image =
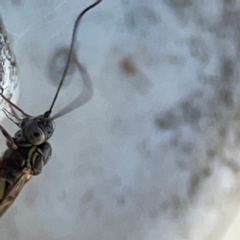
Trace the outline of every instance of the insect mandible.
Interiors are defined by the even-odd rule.
[[[33,175],[37,175],[41,173],[43,166],[47,163],[51,156],[52,150],[51,145],[47,142],[53,134],[54,130],[53,120],[54,120],[72,111],[87,102],[92,97],[92,86],[88,74],[84,68],[76,58],[74,59],[77,67],[81,74],[84,84],[84,88],[80,94],[62,110],[53,116],[51,116],[52,111],[65,78],[70,64],[70,60],[73,53],[74,44],[77,28],[81,19],[85,13],[99,4],[103,0],[99,0],[94,3],[83,10],[78,16],[75,22],[73,30],[70,48],[67,61],[57,90],[50,107],[44,114],[37,116],[31,116],[25,112],[3,95],[4,89],[0,87],[0,95],[9,105],[12,111],[10,112],[4,108],[3,111],[9,119],[15,123],[19,128],[13,138],[0,124],[0,129],[7,141],[8,148],[0,159],[0,216],[2,216],[18,195],[24,185]],[[19,118],[15,110],[18,110],[23,116],[23,118]]]

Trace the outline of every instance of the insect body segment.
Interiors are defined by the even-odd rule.
[[[0,178],[1,183],[0,186],[0,217],[12,203],[15,199],[25,183],[30,179],[32,175],[39,175],[42,171],[43,166],[47,163],[50,158],[52,153],[52,149],[50,144],[46,141],[52,136],[53,130],[53,126],[52,121],[44,120],[43,115],[35,118],[25,118],[22,120],[21,129],[17,132],[12,140],[17,147],[16,149],[12,147],[12,143],[7,141],[8,149],[4,153],[2,157],[1,165]]]
[[[53,120],[44,117],[44,115],[40,115],[40,116],[33,118],[27,118],[23,119],[21,124],[22,134],[22,139],[23,137],[25,141],[30,143],[33,145],[39,145],[46,141],[52,136],[54,131],[54,127]]]
[[[2,158],[2,172],[1,177],[4,177],[7,181],[12,182],[24,168],[27,168],[31,170],[31,174],[33,175],[37,175],[41,173],[42,169],[42,168],[47,162],[51,156],[52,151],[51,146],[48,142],[45,142],[41,144],[36,146],[36,145],[27,146],[23,143],[21,138],[13,138],[16,143],[18,147],[16,150],[10,148],[5,151]]]
[[[2,159],[2,172],[0,176],[4,178],[8,181],[12,182],[25,167],[31,169],[32,175],[37,175],[41,173],[43,167],[47,162],[51,155],[52,150],[50,145],[47,141],[52,135],[54,130],[53,126],[53,122],[51,119],[47,119],[42,115],[36,117],[29,117],[22,119],[21,123],[19,123],[20,129],[15,135],[15,137],[8,140],[7,144],[9,148],[4,152]],[[12,142],[14,143],[14,148],[12,143]],[[17,147],[16,149],[15,144]]]
[[[8,148],[0,159],[0,216],[3,214],[16,198],[24,185],[33,175],[37,175],[41,173],[43,167],[51,157],[52,151],[51,145],[47,142],[53,134],[54,130],[54,125],[53,120],[62,116],[72,111],[87,102],[92,97],[92,84],[86,71],[75,57],[75,63],[82,77],[83,82],[85,86],[79,96],[59,112],[52,117],[51,116],[52,110],[55,103],[64,80],[70,63],[71,55],[73,51],[76,32],[79,22],[84,14],[101,2],[101,0],[98,0],[80,13],[75,22],[67,63],[61,80],[49,110],[42,115],[34,117],[27,114],[20,108],[9,100],[3,93],[3,88],[0,87],[0,96],[8,103],[11,108],[11,113],[5,109],[2,110],[10,120],[20,127],[13,138],[0,124],[0,130],[6,138]],[[14,109],[18,110],[23,116],[23,118],[18,117]]]

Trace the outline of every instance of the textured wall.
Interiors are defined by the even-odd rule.
[[[240,169],[239,160],[240,126],[239,103],[240,99],[239,70],[239,22],[240,2],[236,0],[229,1],[189,0],[105,0],[85,17],[78,32],[78,56],[86,66],[93,81],[94,97],[89,103],[78,110],[56,121],[56,131],[51,141],[54,152],[52,158],[41,175],[32,179],[26,186],[13,206],[0,221],[0,229],[1,239],[44,239],[48,240],[57,239],[129,240],[210,239],[220,239],[239,205],[239,185]],[[0,13],[8,32],[17,60],[21,85],[19,104],[27,113],[36,114],[44,112],[49,106],[56,88],[57,77],[53,72],[55,65],[50,64],[53,58],[63,47],[68,46],[75,16],[92,1],[81,0],[29,1],[31,0],[14,1],[0,0]],[[69,102],[79,86],[78,75],[75,71],[59,98],[55,110],[60,110],[63,105]],[[4,125],[13,134],[16,128],[10,123],[5,120]],[[2,152],[4,149],[4,140],[2,140]]]

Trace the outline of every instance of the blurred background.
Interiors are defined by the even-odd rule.
[[[240,0],[121,0],[104,1],[87,14],[78,30],[75,54],[87,68],[93,82],[94,96],[90,102],[72,113],[56,120],[56,130],[50,142],[53,149],[53,156],[40,175],[34,178],[27,184],[14,204],[0,220],[0,239],[45,239],[76,240],[80,239],[101,240],[178,240],[189,239],[200,240],[239,239],[240,234],[231,232],[240,225],[237,214],[240,203],[240,112],[239,56],[240,12]],[[69,45],[75,18],[84,8],[93,2],[85,0],[58,0],[46,1],[14,0],[10,1],[0,0],[0,14],[4,22],[18,66],[20,89],[19,106],[28,113],[34,115],[41,114],[48,109],[54,96]],[[72,67],[68,79],[56,103],[55,113],[70,101],[81,87],[78,72]],[[1,123],[12,135],[18,129],[9,121],[5,120]],[[5,141],[1,136],[1,151],[6,150]]]

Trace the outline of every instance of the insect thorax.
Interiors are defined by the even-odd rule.
[[[31,145],[30,147],[26,147],[18,146],[17,141],[17,139],[13,139],[15,140],[18,147],[16,150],[10,148],[5,151],[2,158],[3,159],[2,164],[2,169],[3,169],[2,173],[3,177],[7,179],[7,181],[11,182],[15,180],[24,168],[28,168],[32,170],[32,175],[37,175],[41,173],[42,169],[42,168],[47,162],[51,156],[52,150],[51,146],[48,142],[44,142],[43,144],[37,146]]]

